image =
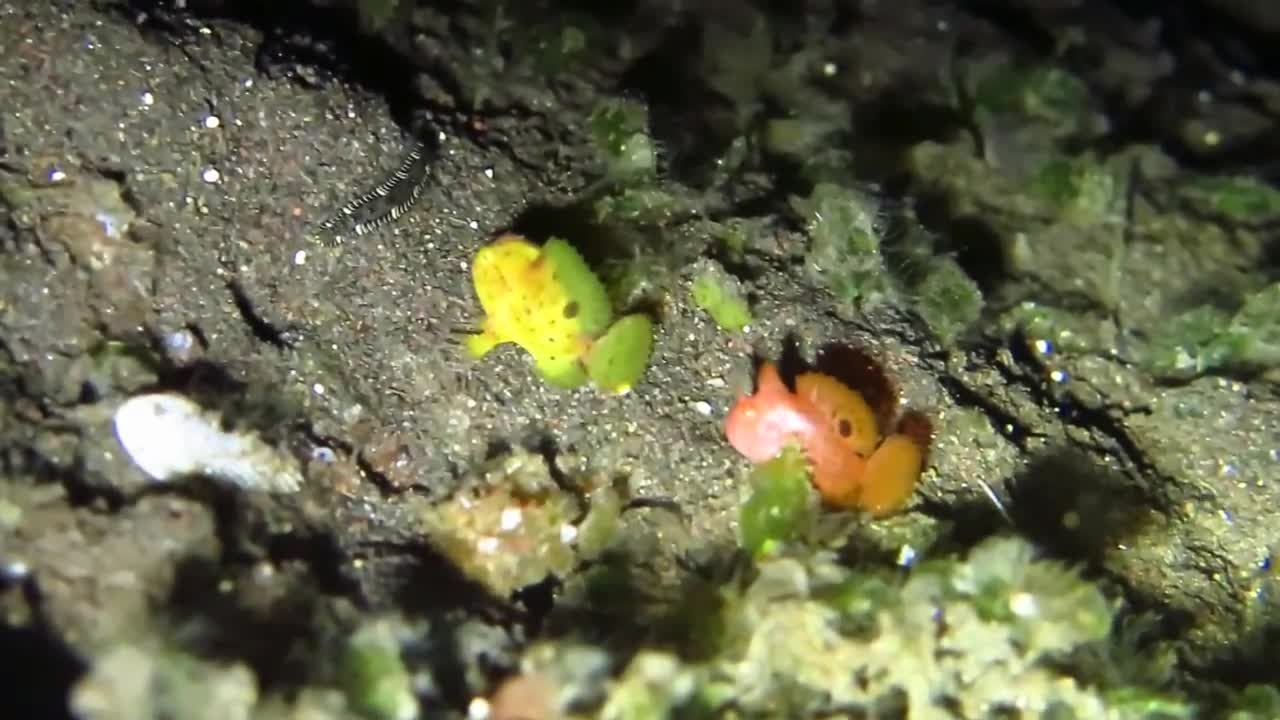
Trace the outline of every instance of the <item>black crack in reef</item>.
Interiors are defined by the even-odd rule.
[[[713,661],[730,646],[733,592],[753,571],[734,550],[746,466],[722,441],[721,419],[764,357],[823,367],[824,347],[854,347],[878,361],[906,407],[926,414],[936,431],[921,487],[905,515],[876,525],[828,515],[822,531],[859,570],[970,547],[993,533],[1014,532],[1084,569],[1134,616],[1151,613],[1140,642],[1176,652],[1182,676],[1129,678],[1149,691],[1219,692],[1190,682],[1192,671],[1275,683],[1262,658],[1275,631],[1273,557],[1280,441],[1268,283],[1275,283],[1275,192],[1256,160],[1275,148],[1275,108],[1266,43],[1252,42],[1239,8],[1074,7],[820,6],[788,12],[745,4],[684,10],[642,1],[606,11],[568,4],[303,3],[0,5],[7,107],[0,128],[0,635],[30,648],[47,685],[29,699],[38,708],[76,687],[74,707],[164,711],[154,698],[117,698],[107,669],[169,679],[196,697],[217,687],[273,718],[270,703],[351,681],[349,637],[370,638],[420,675],[411,690],[426,706],[460,708],[514,670],[534,640],[573,637],[611,648],[614,673],[638,650],[675,649],[688,661]],[[657,316],[654,357],[641,385],[620,398],[548,389],[514,348],[470,362],[456,342],[480,318],[467,271],[478,246],[511,227],[541,239],[562,233],[603,271],[619,304]],[[308,478],[300,493],[269,496],[204,483],[149,484],[115,443],[110,415],[124,398],[150,391],[183,392],[219,418],[219,429],[260,437]],[[711,257],[744,285],[752,321],[746,335],[723,331],[689,299],[692,261]],[[488,562],[484,507],[520,507],[527,527],[590,529],[616,522],[613,545],[566,548],[542,535],[517,536]],[[331,217],[357,235],[335,244]]]

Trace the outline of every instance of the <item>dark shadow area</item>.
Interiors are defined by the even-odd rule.
[[[296,687],[310,679],[313,668],[313,653],[317,648],[316,626],[323,596],[306,585],[292,585],[282,592],[273,588],[275,597],[259,606],[240,600],[241,589],[226,593],[219,588],[224,581],[249,584],[254,582],[248,575],[253,570],[246,566],[229,566],[216,559],[193,557],[178,563],[171,593],[164,604],[163,614],[169,618],[177,646],[199,657],[245,662],[253,669],[262,688]],[[274,584],[285,580],[278,576],[269,581]]]
[[[74,684],[85,672],[87,666],[53,631],[43,613],[42,599],[34,577],[27,576],[20,579],[0,578],[0,594],[18,593],[30,614],[27,623],[21,627],[0,622],[0,687],[5,687],[4,716],[14,718],[39,718],[43,720],[70,720],[69,694]]]
[[[66,492],[66,500],[71,507],[100,507],[110,512],[116,512],[128,502],[127,495],[117,488],[84,471],[83,464],[78,461],[70,465],[64,465],[51,458],[39,447],[14,442],[5,452],[0,452],[0,472],[7,478],[27,477],[60,484]]]
[[[1153,500],[1123,474],[1100,464],[1084,452],[1068,448],[1057,448],[1034,458],[1009,484],[1009,510],[1018,531],[1057,557],[1084,563],[1093,569],[1100,569],[1105,554],[1141,533],[1157,516]]]
[[[939,229],[940,245],[939,250],[950,254],[960,266],[978,285],[984,296],[992,296],[1010,278],[1010,271],[1002,245],[1001,235],[989,222],[976,216],[956,213],[948,196],[942,193],[925,192],[916,196],[916,209],[920,222],[926,226]]]
[[[874,97],[854,104],[852,124],[854,131],[849,141],[850,150],[856,148],[853,159],[857,177],[885,184],[889,191],[899,190],[908,172],[908,154],[913,145],[930,140],[944,142],[970,130],[970,120],[956,108],[923,99],[931,92],[906,77],[900,84],[887,88]]]
[[[649,104],[651,133],[667,156],[665,171],[677,181],[695,188],[707,187],[714,172],[714,165],[740,133],[738,110],[733,103],[708,87],[699,70],[703,49],[704,23],[692,17],[686,17],[667,30],[662,39],[651,51],[637,59],[623,75],[620,84],[623,91],[639,94]]]
[[[151,493],[180,494],[212,509],[221,557],[192,556],[178,563],[169,597],[159,607],[180,647],[198,656],[247,662],[257,673],[261,687],[294,687],[312,678],[315,651],[323,629],[333,627],[334,620],[324,616],[332,610],[331,599],[342,597],[357,603],[362,600],[360,584],[345,571],[350,566],[345,553],[332,533],[309,527],[301,517],[281,532],[268,516],[263,499],[209,480],[195,479],[178,486],[157,486]],[[265,561],[276,573],[268,579],[257,579],[254,575]]]
[[[696,257],[704,248],[681,248],[668,241],[661,230],[635,226],[628,227],[598,221],[593,205],[598,196],[591,194],[573,203],[565,205],[536,204],[526,207],[513,221],[511,231],[540,244],[553,237],[561,238],[573,246],[605,285],[615,305],[616,313],[643,312],[660,323],[669,282],[676,277],[682,259]],[[643,283],[631,282],[636,278],[643,278]]]
[[[428,617],[460,609],[498,624],[522,624],[527,618],[506,598],[495,597],[484,586],[468,577],[451,561],[427,542],[402,542],[391,540],[359,541],[356,546],[366,568],[363,585],[390,589],[389,599],[392,605],[411,615]]]
[[[1268,608],[1263,625],[1234,646],[1225,649],[1206,664],[1198,657],[1191,662],[1203,667],[1205,675],[1233,687],[1242,687],[1250,683],[1280,683],[1280,670],[1275,661],[1275,648],[1280,646],[1280,605],[1273,596],[1254,601],[1268,603]]]
[[[718,547],[699,554],[709,559],[702,563],[682,562],[678,579],[657,581],[660,572],[652,567],[652,561],[617,549],[611,550],[599,560],[580,569],[574,581],[576,587],[569,599],[560,601],[548,614],[546,633],[551,636],[568,636],[608,648],[617,667],[625,667],[632,654],[640,648],[666,648],[692,661],[710,658],[723,650],[730,628],[726,624],[725,603],[732,594],[725,591],[726,586],[745,587],[749,579],[749,567],[735,547]]]
[[[627,245],[610,226],[598,221],[593,206],[594,198],[585,198],[567,205],[533,204],[521,211],[512,222],[511,231],[541,244],[552,237],[562,238],[574,246],[591,267],[598,267],[611,260],[621,257],[628,249]]]
[[[925,499],[920,508],[925,514],[950,521],[951,528],[939,547],[966,550],[992,535],[1012,531],[1036,544],[1041,550],[1062,561],[1083,566],[1089,574],[1106,576],[1105,554],[1141,535],[1160,513],[1154,500],[1123,473],[1098,463],[1091,455],[1070,447],[1057,447],[1035,455],[1013,478],[988,478],[984,479],[1001,501],[1003,511],[990,499],[978,495],[967,501],[939,503]]]
[[[410,667],[428,667],[442,699],[457,708],[465,708],[472,692],[463,674],[462,644],[457,634],[467,618],[478,618],[489,624],[505,628],[521,628],[525,634],[540,626],[545,603],[555,599],[536,587],[525,588],[525,596],[519,590],[513,598],[497,598],[479,583],[470,579],[445,556],[425,542],[376,541],[359,543],[365,566],[365,584],[390,589],[389,604],[411,618],[440,619],[414,644],[403,648],[403,656]],[[495,674],[513,669],[501,666],[495,657],[492,669]]]

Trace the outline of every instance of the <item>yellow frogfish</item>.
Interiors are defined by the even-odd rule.
[[[795,392],[788,388],[772,363],[765,363],[759,370],[756,393],[740,397],[726,418],[725,431],[731,446],[755,464],[775,458],[788,443],[800,444],[811,466],[813,484],[826,504],[841,509],[860,509],[878,517],[899,510],[910,497],[923,468],[928,441],[912,433],[898,432],[882,437],[876,415],[861,394],[831,376],[811,372],[797,376]]]
[[[479,333],[467,337],[466,346],[472,357],[481,358],[502,343],[515,343],[529,354],[538,373],[551,384],[565,388],[579,387],[589,379],[597,386],[610,393],[626,393],[644,372],[652,349],[652,321],[643,314],[628,315],[614,322],[612,306],[606,288],[572,245],[563,239],[552,238],[540,246],[516,234],[506,234],[478,250],[472,262],[473,286],[486,316]]]

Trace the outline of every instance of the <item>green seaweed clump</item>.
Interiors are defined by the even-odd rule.
[[[1208,372],[1219,371],[1244,374],[1258,373],[1280,366],[1280,283],[1274,283],[1249,296],[1234,314],[1212,305],[1199,306],[1174,318],[1153,335],[1145,355],[1146,366],[1157,376],[1168,379],[1190,379]]]
[[[913,289],[913,306],[944,346],[949,346],[980,318],[984,302],[981,291],[975,281],[952,259],[943,257],[930,261],[923,276]]]
[[[704,645],[677,643],[681,654],[645,648],[612,678],[600,652],[562,641],[541,642],[527,650],[520,664],[523,677],[542,681],[542,691],[565,716],[614,720],[731,717],[806,718],[831,717],[968,718],[1111,718],[1115,720],[1170,720],[1190,717],[1193,709],[1179,697],[1142,686],[1140,679],[1091,674],[1084,663],[1098,663],[1094,649],[1109,647],[1114,608],[1099,589],[1072,568],[1040,557],[1027,540],[1000,536],[976,545],[966,557],[936,558],[915,567],[907,577],[850,569],[830,550],[764,555],[697,603],[677,602],[673,619]],[[1253,707],[1264,707],[1265,693],[1259,691]],[[569,657],[586,657],[589,662],[566,662]],[[588,672],[566,672],[570,667],[585,667]],[[1243,714],[1237,720],[1266,716]]]
[[[774,459],[755,466],[751,474],[752,493],[740,508],[739,530],[741,546],[755,557],[775,554],[786,544],[801,538],[811,526],[816,514],[816,502],[812,491],[806,457],[801,449],[790,446]]]
[[[1280,214],[1280,190],[1249,177],[1231,177],[1203,176],[1192,179],[1181,188],[1181,194],[1196,207],[1236,221],[1246,223],[1273,220]]]
[[[691,294],[695,305],[707,312],[720,328],[729,332],[742,332],[752,324],[753,318],[748,302],[742,291],[741,283],[716,263],[707,261],[692,282]]]
[[[655,176],[657,165],[657,152],[652,138],[647,131],[648,122],[647,111],[642,104],[621,100],[609,100],[597,107],[588,121],[592,137],[606,168],[606,177],[614,182],[623,183],[648,180]]]
[[[1037,170],[1031,180],[1030,188],[1034,194],[1049,204],[1068,219],[1087,224],[1098,224],[1110,222],[1117,218],[1122,195],[1119,182],[1111,169],[1088,156],[1068,157],[1057,156],[1045,161]]]
[[[720,657],[713,672],[734,686],[736,705],[747,712],[789,717],[816,716],[832,712],[871,712],[887,703],[904,703],[905,717],[939,717],[945,707],[955,717],[986,717],[1017,709],[1026,717],[1047,717],[1046,713],[1071,711],[1062,717],[1108,717],[1104,694],[1064,673],[1059,664],[1072,650],[1107,638],[1112,619],[1111,606],[1099,590],[1069,567],[1037,558],[1032,547],[1020,538],[996,538],[980,544],[963,560],[939,560],[917,568],[896,592],[886,592],[883,583],[849,582],[856,576],[822,552],[806,560],[784,556],[760,562],[757,578],[745,592],[737,626],[749,629],[740,653]],[[855,600],[862,587],[868,588],[863,603]]]
[[[362,625],[349,638],[340,671],[342,684],[351,707],[370,720],[415,720],[419,715],[418,703],[413,691],[412,679],[400,655],[400,644],[396,636],[397,622],[389,619],[377,619]]]
[[[791,205],[794,211],[803,218],[810,241],[807,258],[807,267],[816,280],[826,285],[840,302],[860,308],[881,303],[892,298],[895,292],[881,252],[880,229],[878,225],[879,202],[874,196],[830,183],[818,183],[807,198],[793,198]]]
[[[615,683],[598,716],[601,720],[649,720],[672,717],[674,712],[690,703],[699,685],[697,673],[671,654],[657,651],[645,651],[636,655]]]
[[[604,223],[616,223],[642,225],[663,225],[682,215],[692,214],[694,207],[687,199],[682,199],[661,188],[654,186],[629,186],[619,188],[601,197],[594,202],[593,207],[597,221]]]
[[[399,0],[359,0],[356,5],[359,24],[360,28],[370,34],[375,34],[381,31],[388,25],[395,15],[399,6]]]
[[[1230,712],[1227,716],[1228,720],[1262,720],[1280,717],[1280,689],[1272,685],[1252,684],[1245,687],[1232,702]]]
[[[259,693],[254,672],[242,662],[223,663],[200,659],[179,651],[145,649],[140,645],[122,644],[103,649],[94,659],[87,673],[76,682],[69,694],[68,709],[80,720],[164,720],[170,718],[190,718],[194,720],[249,720],[258,702]],[[22,712],[23,698],[20,690],[16,696],[6,701],[5,706],[15,711],[14,718],[27,716]]]
[[[1090,352],[1105,348],[1111,340],[1107,324],[1081,314],[1069,312],[1059,308],[1030,301],[1025,301],[1001,314],[999,321],[1001,331],[1006,334],[1021,332],[1029,342],[1045,341],[1051,343],[1056,350],[1070,352]]]
[[[972,104],[979,124],[985,125],[996,115],[1018,115],[1047,122],[1066,133],[1077,129],[1089,108],[1091,100],[1087,85],[1077,76],[1058,67],[1047,65],[1022,66],[1006,61],[1001,61],[979,71],[972,89]]]

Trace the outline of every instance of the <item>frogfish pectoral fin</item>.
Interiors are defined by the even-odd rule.
[[[465,346],[468,353],[474,358],[478,359],[483,357],[495,347],[503,342],[488,326],[487,321],[485,328],[482,332],[470,335],[465,338]]]
[[[879,516],[891,513],[901,508],[911,495],[923,469],[924,451],[918,443],[906,434],[895,434],[886,438],[867,461],[866,469],[858,505],[872,515]]]

